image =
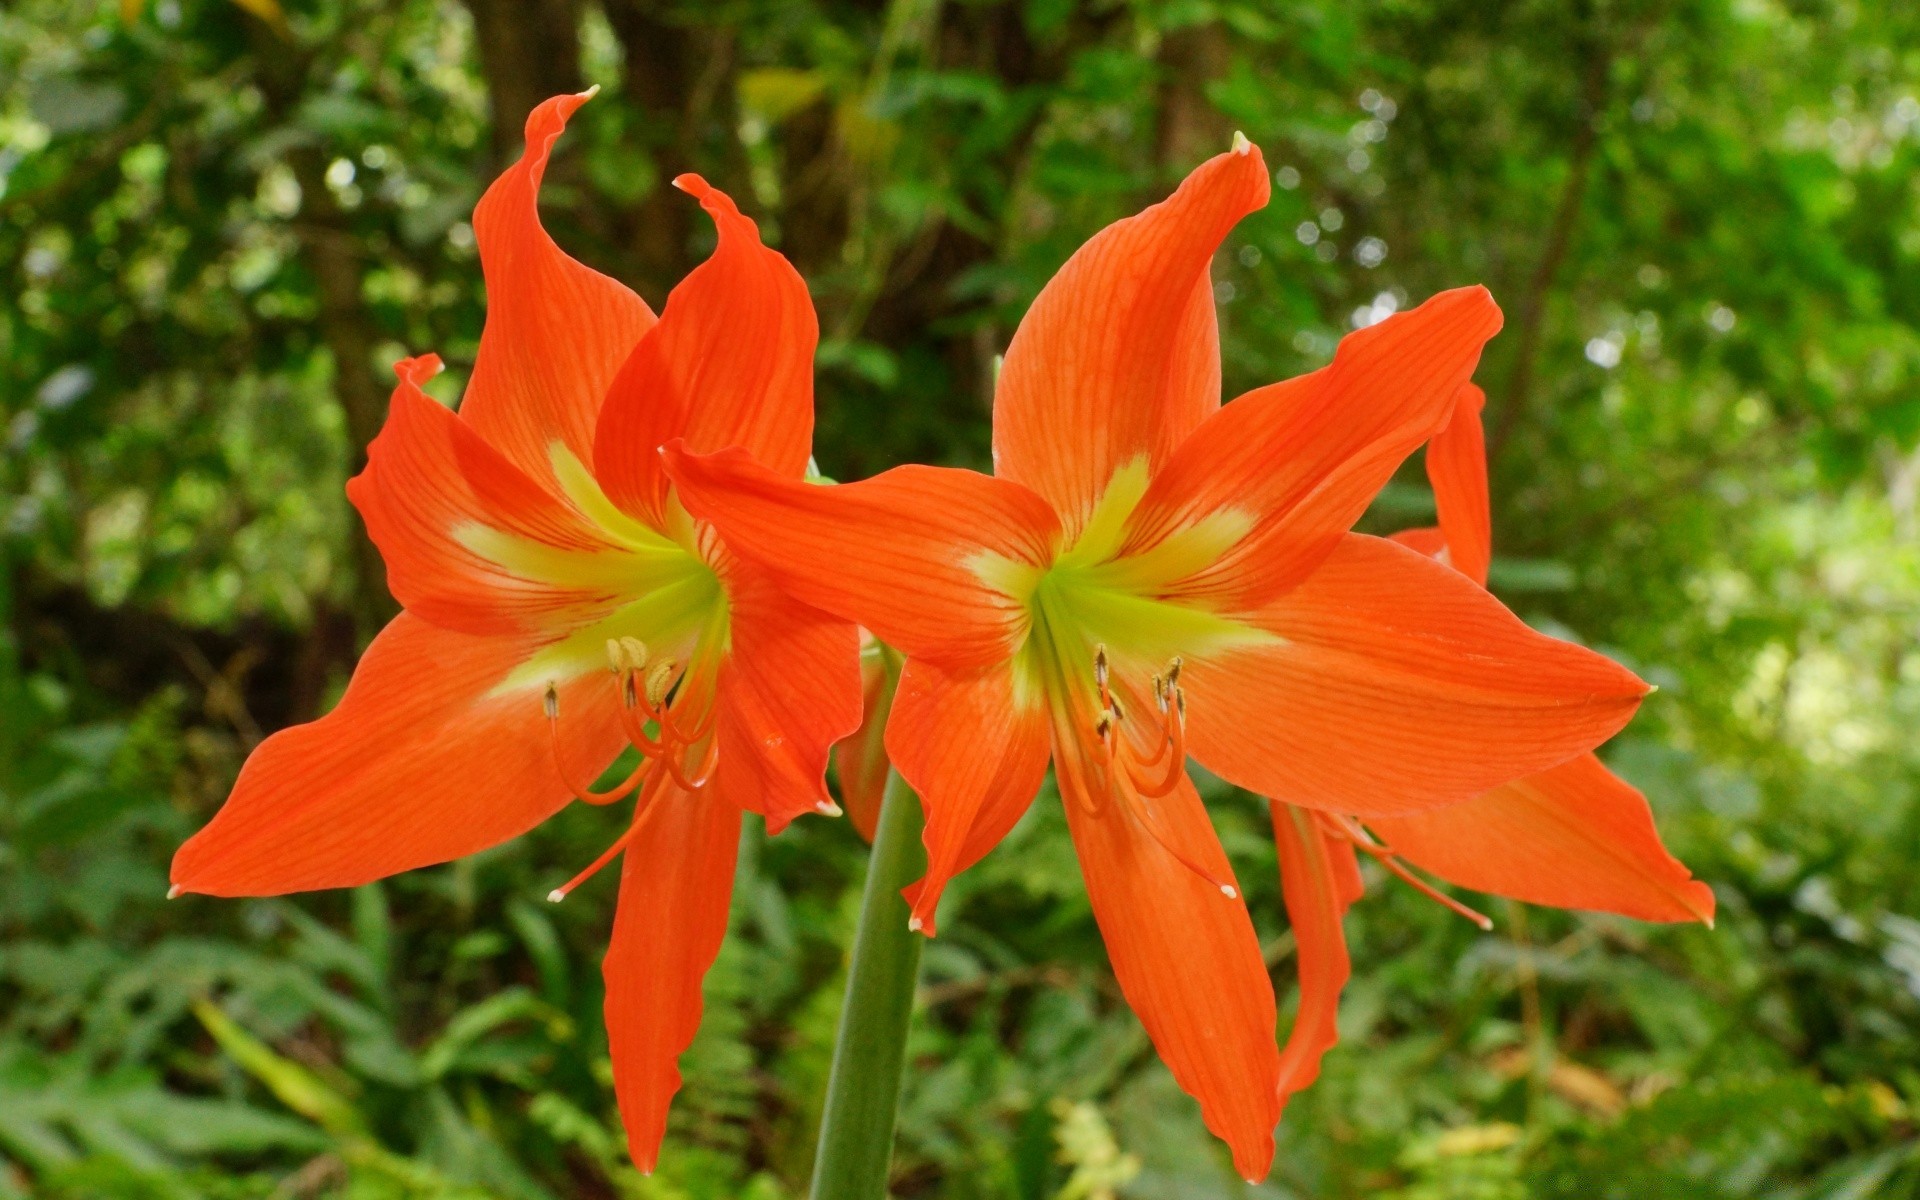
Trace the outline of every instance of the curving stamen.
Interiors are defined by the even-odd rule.
[[[611,789],[599,791],[581,787],[573,781],[565,765],[558,726],[559,716],[559,701],[557,688],[549,683],[545,693],[543,705],[549,728],[549,744],[553,763],[560,780],[576,798],[588,804],[603,805],[612,803],[624,798],[643,782],[653,761],[643,754],[642,760],[628,777]]]
[[[1212,886],[1228,899],[1237,899],[1239,894],[1235,887],[1216,875],[1177,846],[1169,831],[1163,827],[1148,801],[1130,786],[1122,785],[1114,788],[1124,804],[1128,805],[1150,837],[1183,866]]]
[[[1390,872],[1423,894],[1476,924],[1484,931],[1490,931],[1494,924],[1491,918],[1451,897],[1412,872],[1389,847],[1378,842],[1353,817],[1322,812],[1316,812],[1323,826],[1332,835],[1351,842],[1356,848],[1372,857]]]
[[[639,829],[642,817],[649,809],[652,800],[659,792],[659,776],[655,776],[638,801],[632,818],[627,829],[597,858],[568,882],[548,893],[547,900],[551,903],[560,903],[573,891],[603,868],[627,847]]]

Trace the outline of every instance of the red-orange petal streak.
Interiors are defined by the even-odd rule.
[[[566,95],[543,102],[526,118],[526,154],[495,181],[476,207],[473,224],[486,286],[488,311],[474,370],[461,405],[461,418],[534,479],[551,480],[551,443],[561,442],[583,463],[590,463],[595,423],[609,383],[655,317],[645,303],[625,286],[569,257],[541,227],[537,206],[539,187],[554,143],[586,96]]]
[[[659,322],[641,339],[613,382],[601,415],[594,447],[596,473],[611,499],[658,528],[667,487],[657,447],[678,436],[696,453],[738,445],[778,475],[800,479],[809,459],[813,420],[812,362],[819,329],[805,283],[784,257],[761,244],[756,223],[740,213],[732,200],[696,175],[683,175],[674,183],[699,201],[716,223],[719,239],[713,254],[674,288]]]
[[[1481,415],[1485,400],[1482,390],[1469,383],[1460,390],[1450,422],[1428,445],[1426,467],[1434,495],[1449,564],[1481,586],[1486,584],[1491,557],[1491,522],[1485,449]]]
[[[183,890],[218,895],[270,895],[318,888],[354,886],[398,872],[474,853],[522,833],[568,803],[572,795],[554,767],[541,688],[494,694],[495,685],[533,648],[526,640],[474,637],[442,629],[403,612],[370,645],[338,706],[324,718],[273,734],[250,755],[226,804],[175,856],[170,879]],[[624,742],[617,728],[614,683],[604,670],[559,685],[562,749],[569,776],[591,780],[610,763]]]
[[[1279,1111],[1275,1005],[1272,987],[1243,897],[1229,898],[1182,863],[1093,779],[1092,752],[1055,736],[1055,753],[1064,804],[1095,914],[1122,990],[1179,1085],[1199,1101],[1207,1127],[1231,1146],[1238,1172],[1250,1181],[1264,1178],[1270,1166]],[[1174,838],[1182,852],[1220,879],[1232,879],[1232,871],[1192,784],[1184,779],[1156,803],[1163,831]]]
[[[1153,481],[1130,522],[1125,553],[1143,552],[1197,522],[1225,512],[1248,524],[1249,530],[1220,558],[1168,589],[1230,609],[1256,607],[1297,584],[1332,551],[1404,459],[1448,423],[1459,391],[1475,369],[1483,345],[1501,326],[1501,313],[1483,287],[1444,292],[1419,307],[1344,338],[1327,369],[1254,391],[1230,403],[1198,429]]]
[[[1254,616],[1279,642],[1190,658],[1183,683],[1189,694],[1188,743],[1196,759],[1239,786],[1289,803],[1364,816],[1399,815],[1462,800],[1590,750],[1626,725],[1648,688],[1628,670],[1582,647],[1536,633],[1463,575],[1385,539],[1350,534],[1307,581]]]
[[[1098,233],[1071,258],[1043,289],[1021,322],[1008,348],[996,390],[994,424],[995,474],[1025,483],[1050,501],[1072,531],[1085,518],[1116,470],[1140,455],[1161,462],[1220,402],[1219,350],[1210,263],[1222,240],[1242,217],[1266,204],[1270,187],[1261,154],[1250,146],[1242,153],[1221,154],[1198,167],[1169,199]]]
[[[919,795],[925,816],[923,839],[928,853],[928,873],[904,892],[925,934],[935,933],[935,909],[949,879],[976,863],[1001,840],[1026,811],[1044,779],[1049,755],[1047,709],[1037,701],[1024,709],[1015,702],[1009,662],[953,676],[924,662],[909,661],[901,677],[886,735],[888,750],[900,773]]]
[[[1043,500],[1018,484],[957,469],[907,465],[858,483],[823,486],[783,479],[737,450],[698,456],[670,443],[664,458],[688,510],[715,525],[731,549],[768,567],[798,599],[863,625],[900,652],[954,669],[986,665],[1008,657],[1028,626],[1024,605],[988,581],[978,565],[984,557],[1033,565],[1049,561],[1057,538],[1057,519]]]
[[[1317,1080],[1323,1055],[1338,1042],[1337,1017],[1340,995],[1352,971],[1342,925],[1345,912],[1363,891],[1352,843],[1328,836],[1312,812],[1276,801],[1270,805],[1284,901],[1295,938],[1300,1002],[1281,1056],[1278,1092],[1281,1104]]]
[[[1645,797],[1588,753],[1561,765],[1447,808],[1395,818],[1368,818],[1367,825],[1403,859],[1457,885],[1544,905],[1611,912],[1645,921],[1713,921],[1714,894],[1664,848]]]
[[[671,1100],[682,1082],[677,1061],[696,1035],[702,1014],[702,980],[716,958],[727,929],[741,821],[739,809],[712,796],[667,785],[640,819],[642,823],[626,851],[611,943],[602,967],[606,984],[605,1016],[618,1101],[635,1166],[649,1173],[657,1163]]]

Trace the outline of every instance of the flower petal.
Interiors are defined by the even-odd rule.
[[[740,809],[703,792],[690,794],[668,783],[638,818],[640,826],[625,852],[616,918],[603,970],[606,985],[605,1016],[618,1101],[635,1166],[648,1174],[656,1167],[671,1100],[683,1081],[676,1062],[697,1033],[702,1011],[701,982],[717,956],[726,932],[741,825]]]
[[[1536,633],[1461,574],[1386,540],[1350,534],[1307,581],[1250,618],[1276,640],[1194,657],[1182,681],[1190,696],[1188,744],[1195,757],[1220,776],[1260,794],[1302,806],[1370,816],[1403,814],[1464,799],[1592,749],[1627,724],[1648,688],[1629,671],[1585,648]]]
[[[731,550],[763,564],[800,600],[863,625],[896,650],[956,670],[986,665],[1009,656],[1028,626],[1025,605],[1009,593],[1009,585],[1050,560],[1058,534],[1057,520],[1044,501],[1018,484],[957,469],[907,465],[858,483],[824,486],[783,479],[738,450],[698,456],[670,443],[663,455],[686,509],[717,528]]]
[[[1643,920],[1713,922],[1714,894],[1664,849],[1644,795],[1607,769],[1593,754],[1584,754],[1556,767],[1450,807],[1396,818],[1369,818],[1367,824],[1402,858],[1455,884],[1539,904],[1610,912]]]
[[[840,788],[841,800],[851,824],[866,842],[874,840],[891,764],[885,745],[885,735],[898,682],[898,669],[887,661],[889,653],[868,631],[861,630],[862,724],[833,747],[833,761]]]
[[[1008,347],[996,390],[994,417],[995,474],[1027,485],[1050,501],[1071,533],[1078,531],[1115,472],[1140,456],[1157,466],[1220,402],[1218,333],[1209,267],[1221,242],[1240,218],[1266,204],[1270,187],[1260,152],[1248,147],[1217,156],[1198,167],[1169,199],[1103,230],[1077,251],[1038,295]]]
[[[1282,1104],[1318,1079],[1322,1057],[1338,1041],[1337,1018],[1340,995],[1352,971],[1342,925],[1344,914],[1364,890],[1351,842],[1327,836],[1312,811],[1275,801],[1270,804],[1284,901],[1296,942],[1300,1003],[1280,1059],[1278,1095]]]
[[[1449,564],[1484,588],[1491,559],[1491,530],[1486,457],[1481,417],[1486,397],[1480,388],[1469,383],[1461,388],[1449,423],[1427,446],[1426,468],[1433,490]]]
[[[953,676],[927,663],[909,660],[902,675],[886,734],[888,751],[902,776],[918,795],[925,814],[924,841],[928,857],[927,875],[903,891],[923,932],[933,937],[937,905],[949,879],[983,858],[1026,812],[1045,778],[1049,754],[1047,710],[1037,697],[1017,701],[1010,661]]]
[[[1275,1001],[1259,944],[1242,896],[1228,897],[1180,862],[1101,783],[1087,751],[1056,733],[1055,750],[1063,801],[1093,908],[1121,989],[1181,1088],[1198,1099],[1207,1127],[1231,1146],[1242,1178],[1258,1181],[1270,1167],[1279,1112]],[[1232,879],[1232,871],[1196,792],[1183,774],[1174,790],[1156,804],[1161,824],[1186,855],[1220,879]]]
[[[527,639],[481,638],[442,629],[403,612],[370,644],[338,706],[324,718],[274,734],[251,753],[224,808],[176,853],[170,878],[182,890],[217,895],[268,895],[319,888],[356,886],[394,873],[470,854],[521,834],[566,804],[572,796],[554,764],[541,687],[500,690],[501,681],[538,646]],[[588,782],[609,764],[622,746],[611,676],[597,670],[558,684],[563,754],[570,778]]]
[[[1406,457],[1448,423],[1457,393],[1475,369],[1483,344],[1501,328],[1501,313],[1484,288],[1446,291],[1413,310],[1350,335],[1341,342],[1332,364],[1318,372],[1246,394],[1207,420],[1154,478],[1130,520],[1122,556],[1146,554],[1189,531],[1208,524],[1236,535],[1224,551],[1163,589],[1229,609],[1255,608],[1298,584],[1327,556]]]
[[[430,355],[396,363],[399,378],[384,426],[369,448],[367,467],[346,485],[386,563],[389,589],[410,612],[444,628],[480,635],[549,631],[587,609],[605,609],[621,598],[613,579],[583,577],[584,587],[533,577],[479,551],[485,546],[474,535],[539,547],[544,562],[587,561],[615,547],[573,507],[533,480],[456,415],[424,394],[419,385],[439,369],[439,359]]]
[[[552,146],[587,95],[565,95],[543,102],[526,118],[526,154],[497,179],[476,206],[473,224],[486,286],[488,309],[476,362],[460,410],[461,418],[530,476],[545,483],[553,478],[552,453],[557,443],[583,463],[590,462],[595,422],[609,383],[655,318],[645,303],[626,287],[570,258],[542,228],[536,203]]]
[[[711,789],[735,805],[762,814],[775,834],[800,813],[831,808],[824,777],[830,746],[858,726],[861,710],[858,628],[788,597],[762,568],[731,558],[722,566],[731,618],[730,648],[717,673],[715,733],[718,755]]]
[[[761,244],[757,224],[740,213],[731,199],[694,174],[676,178],[675,185],[697,198],[716,223],[719,238],[713,254],[674,289],[659,322],[642,338],[615,378],[601,413],[594,447],[596,474],[614,502],[658,528],[668,484],[659,460],[658,446],[679,436],[697,453],[738,445],[779,475],[800,479],[808,463],[813,425],[812,361],[818,336],[817,320],[804,281],[784,257]]]

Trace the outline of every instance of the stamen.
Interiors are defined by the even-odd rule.
[[[1485,931],[1490,931],[1494,924],[1491,918],[1460,902],[1414,874],[1389,847],[1379,843],[1351,817],[1320,813],[1321,818],[1332,833],[1349,841],[1358,849],[1373,857],[1395,876],[1445,907],[1468,919]]]
[[[676,665],[672,659],[661,659],[646,674],[644,694],[649,707],[657,710],[663,708],[674,679]]]
[[[544,707],[549,727],[549,740],[552,762],[561,781],[575,797],[583,802],[596,805],[604,805],[620,800],[633,791],[645,778],[652,761],[644,755],[641,762],[627,778],[611,789],[601,792],[581,787],[572,780],[567,770],[561,748],[558,727],[559,707],[557,689],[549,683],[544,698]]]
[[[1116,790],[1140,820],[1142,825],[1157,844],[1183,866],[1213,886],[1227,899],[1237,899],[1239,894],[1235,887],[1221,879],[1176,846],[1168,831],[1162,827],[1157,816],[1143,797],[1115,779]]]
[[[555,685],[549,682],[545,689],[543,706],[546,717],[551,722],[557,720],[559,711],[559,699]]]

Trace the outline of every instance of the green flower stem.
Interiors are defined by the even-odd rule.
[[[881,1200],[885,1197],[921,950],[921,935],[908,930],[910,912],[899,891],[923,873],[922,817],[917,798],[897,773],[889,774],[870,859],[822,1119],[811,1191],[812,1200]]]

